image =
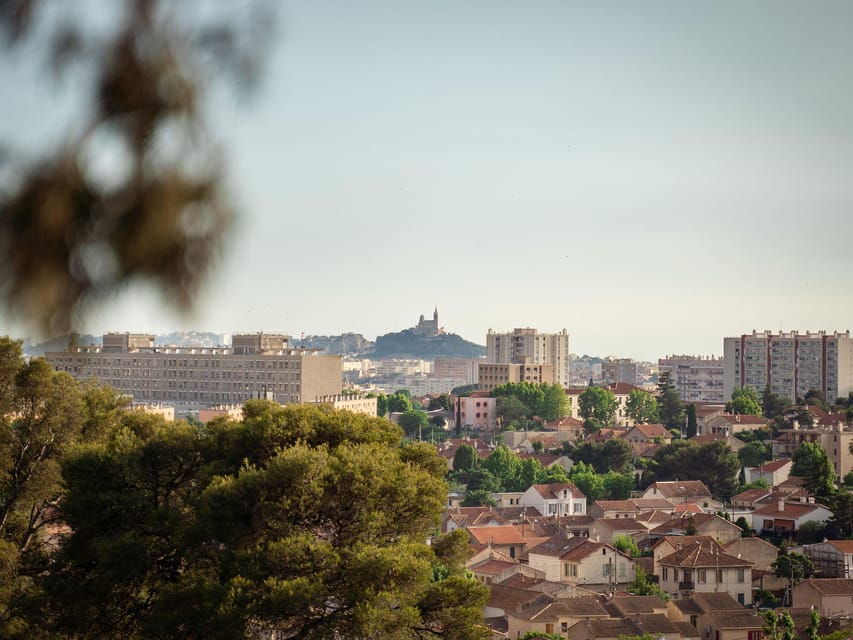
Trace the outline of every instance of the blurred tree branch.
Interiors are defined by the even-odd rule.
[[[190,308],[205,276],[219,255],[236,214],[223,188],[222,152],[215,145],[204,119],[205,88],[224,79],[240,90],[250,89],[257,80],[275,28],[275,8],[272,0],[235,4],[230,2],[176,3],[157,0],[126,0],[108,5],[123,8],[111,29],[93,29],[91,16],[81,15],[79,5],[37,0],[0,0],[0,35],[11,48],[35,39],[52,71],[65,75],[72,63],[89,73],[87,113],[81,114],[80,132],[59,141],[46,158],[23,163],[7,151],[0,163],[8,165],[0,178],[0,302],[10,314],[44,333],[53,335],[76,329],[92,305],[99,304],[137,279],[153,281],[167,301],[183,311]],[[114,154],[104,161],[105,148]]]

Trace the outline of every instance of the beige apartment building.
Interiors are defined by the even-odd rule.
[[[313,404],[330,406],[334,409],[339,410],[344,410],[373,417],[378,416],[378,398],[357,394],[340,394],[318,397],[312,400],[306,400],[306,403]]]
[[[521,364],[507,363],[492,364],[488,363],[479,365],[478,384],[478,390],[490,392],[496,387],[506,383],[529,382],[551,384],[555,382],[552,364],[535,364],[527,362]]]
[[[136,403],[169,403],[186,410],[197,410],[211,405],[244,403],[247,399],[264,397],[283,404],[304,402],[320,397],[340,394],[342,389],[342,356],[324,354],[317,350],[289,348],[287,336],[263,333],[234,335],[232,347],[201,348],[173,347],[155,347],[153,334],[110,333],[103,336],[103,346],[80,347],[71,345],[66,351],[46,353],[45,357],[56,370],[67,372],[77,379],[95,379],[133,398]]]
[[[751,386],[760,392],[767,386],[774,393],[786,397],[795,402],[813,388],[822,391],[830,402],[853,391],[853,342],[849,330],[844,333],[823,331],[802,333],[795,332],[775,333],[767,331],[724,338],[724,396],[727,400],[736,386],[742,387]]]
[[[431,377],[442,379],[460,379],[463,386],[478,383],[479,364],[484,361],[480,358],[459,358],[441,357],[434,360]]]
[[[509,333],[496,333],[489,329],[486,338],[486,362],[492,364],[522,364],[526,363],[548,365],[552,365],[553,379],[564,387],[569,387],[569,336],[566,329],[554,334],[542,334],[532,328],[517,328]]]
[[[723,358],[682,355],[672,355],[658,360],[659,373],[669,372],[673,384],[678,391],[682,402],[717,402],[722,403],[731,398],[731,392],[726,398],[724,387],[724,363]]]

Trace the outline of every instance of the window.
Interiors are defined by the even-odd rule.
[[[605,578],[610,576],[610,565],[608,564],[603,564],[603,567],[602,574]]]
[[[698,569],[697,572],[697,581],[702,584],[706,583],[707,579],[706,578],[706,569]]]
[[[664,580],[668,580],[668,567],[663,567],[662,570],[662,579]]]
[[[620,563],[619,566],[619,577],[625,578],[626,574],[626,567],[625,563]]]
[[[745,594],[743,593],[738,593],[737,596],[737,600],[739,604],[744,605],[745,603]]]
[[[568,622],[561,622],[561,633],[567,633],[568,629]]]
[[[723,569],[717,569],[717,583],[722,583],[723,581]]]
[[[737,571],[737,581],[738,583],[742,583],[744,582],[745,572],[744,568],[738,568]],[[741,604],[743,604],[742,601]]]

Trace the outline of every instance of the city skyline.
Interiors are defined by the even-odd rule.
[[[222,333],[263,330],[322,335],[356,332],[370,338],[411,327],[437,305],[445,329],[482,345],[487,332],[533,327],[545,333],[568,329],[572,353],[621,356],[652,361],[669,354],[722,355],[724,337],[759,331],[846,331],[853,323],[853,301],[848,294],[853,269],[848,247],[853,227],[853,121],[852,4],[842,3],[761,2],[490,3],[488,11],[469,3],[286,3],[280,35],[257,95],[246,101],[213,96],[210,116],[227,154],[233,195],[244,214],[192,317],[180,318],[143,284],[92,313],[80,332],[206,330]],[[12,52],[0,62],[0,79],[17,90],[0,107],[0,139],[30,153],[64,130],[74,102],[67,87],[33,82],[39,71],[26,49]],[[23,337],[33,332],[2,317],[4,332]]]

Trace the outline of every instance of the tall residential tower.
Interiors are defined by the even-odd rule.
[[[510,333],[496,333],[489,329],[487,334],[486,355],[486,362],[492,364],[547,364],[553,366],[553,379],[564,387],[569,386],[569,335],[566,329],[554,334],[541,334],[532,328],[516,328]]]

